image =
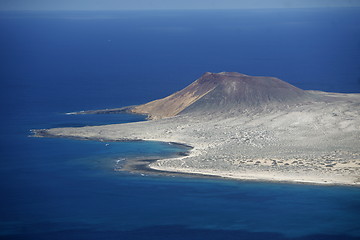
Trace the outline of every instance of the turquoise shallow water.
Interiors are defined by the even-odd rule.
[[[96,125],[144,120],[143,116],[127,115],[64,115],[65,112],[139,104],[161,97],[180,89],[207,71],[236,71],[254,75],[276,76],[305,89],[315,89],[346,92],[359,92],[359,67],[360,15],[356,9],[272,11],[186,12],[31,13],[5,13],[0,16],[0,31],[4,33],[0,39],[0,81],[1,131],[0,146],[0,239],[282,239],[360,239],[360,189],[350,187],[244,182],[224,180],[145,176],[113,171],[117,161],[134,157],[170,156],[185,149],[164,143],[150,142],[109,143],[45,138],[29,138],[30,130],[54,127]]]

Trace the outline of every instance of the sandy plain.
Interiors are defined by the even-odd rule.
[[[75,128],[60,128],[36,130],[35,135],[40,136],[67,137],[113,141],[145,140],[182,143],[192,146],[188,156],[181,156],[174,158],[157,160],[148,166],[154,170],[198,174],[243,180],[307,183],[314,184],[332,184],[360,186],[360,94],[350,94],[330,93],[315,91],[306,91],[319,97],[318,101],[311,100],[278,108],[269,106],[264,107],[261,111],[254,111],[247,109],[240,111],[231,111],[211,113],[183,114],[167,118],[142,122]]]

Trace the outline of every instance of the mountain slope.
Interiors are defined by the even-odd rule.
[[[153,119],[159,119],[174,116],[181,113],[198,112],[208,112],[231,111],[259,107],[270,104],[280,106],[284,104],[290,104],[309,97],[311,94],[279,79],[271,77],[255,77],[233,72],[229,72],[213,73],[207,72],[194,82],[185,88],[167,97],[137,106],[131,109],[132,113],[146,114]]]

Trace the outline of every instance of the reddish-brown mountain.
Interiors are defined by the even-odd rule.
[[[135,113],[146,114],[153,119],[158,119],[175,116],[179,114],[195,112],[200,113],[207,112],[242,111],[246,109],[254,109],[267,106],[282,106],[291,104],[309,98],[311,94],[279,79],[271,77],[255,77],[233,72],[229,72],[213,73],[207,72],[194,82],[185,88],[167,97],[134,107],[130,110]]]

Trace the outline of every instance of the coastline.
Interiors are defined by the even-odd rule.
[[[40,130],[31,130],[34,134],[33,137],[67,138],[71,139],[89,141],[114,142],[125,142],[152,141],[161,142],[180,146],[188,149],[168,157],[159,157],[149,158],[139,157],[126,160],[121,168],[115,168],[114,171],[134,173],[136,174],[175,177],[195,178],[216,179],[253,182],[268,182],[273,183],[296,184],[316,185],[323,186],[343,186],[360,187],[360,182],[356,183],[336,181],[330,179],[322,180],[318,178],[301,179],[299,176],[277,176],[277,174],[262,173],[258,171],[248,172],[249,173],[243,172],[238,173],[234,172],[228,172],[213,170],[203,170],[187,168],[173,168],[159,167],[158,162],[169,160],[182,160],[188,157],[195,157],[190,153],[195,148],[189,144],[176,142],[172,141],[170,142],[159,139],[157,140],[135,139],[119,139],[115,140],[100,138],[73,137],[53,135],[42,129]]]
[[[314,175],[311,177],[304,175],[295,176],[291,175],[280,175],[276,172],[269,174],[269,172],[260,172],[255,170],[250,172],[221,171],[217,170],[209,169],[200,169],[184,168],[175,168],[159,167],[158,163],[165,160],[165,161],[170,158],[165,158],[161,159],[155,159],[151,161],[147,162],[147,166],[139,170],[152,174],[152,173],[169,176],[177,175],[178,176],[186,177],[209,178],[214,179],[233,180],[237,181],[262,182],[293,184],[319,185],[322,186],[343,186],[360,187],[360,182],[355,183],[350,181],[337,181],[333,179],[329,178],[322,179],[323,176],[318,176]],[[174,157],[170,160],[181,160],[188,157],[192,157],[191,152],[187,152],[188,155],[180,157]]]
[[[217,180],[225,180],[243,182],[253,182],[268,183],[291,184],[311,185],[320,186],[337,186],[356,187],[360,187],[360,184],[355,184],[343,182],[332,182],[324,181],[326,182],[311,180],[291,179],[277,178],[267,178],[265,175],[261,177],[260,176],[256,177],[250,174],[247,176],[236,176],[229,174],[224,173],[206,172],[194,171],[188,170],[189,172],[182,169],[178,169],[170,170],[153,167],[150,165],[167,158],[139,158],[135,159],[130,159],[126,161],[121,169],[113,169],[116,171],[122,171],[137,174],[144,176],[150,175],[155,176],[179,177],[190,178],[212,179]]]
[[[318,92],[313,92],[321,96],[328,96],[326,100],[310,101],[280,109],[271,109],[260,112],[241,112],[206,114],[183,114],[173,117],[148,121],[109,125],[66,128],[41,129],[32,131],[36,136],[70,138],[82,140],[111,141],[160,141],[189,147],[193,147],[186,156],[172,158],[160,159],[148,163],[148,167],[141,169],[151,171],[163,171],[182,174],[201,175],[238,180],[257,181],[285,182],[326,185],[343,185],[360,186],[360,111],[358,107],[360,103],[360,94],[342,94]]]
[[[289,178],[275,177],[270,177],[265,174],[261,175],[255,172],[254,173],[242,174],[237,175],[235,174],[223,172],[205,172],[195,171],[197,170],[185,169],[167,170],[149,166],[151,171],[156,170],[156,172],[172,173],[176,173],[180,176],[188,176],[209,178],[216,179],[230,180],[242,182],[262,182],[290,184],[318,185],[319,186],[341,186],[356,187],[360,187],[360,184],[358,183],[345,182],[317,181],[314,179],[309,180],[293,178],[293,179]]]

